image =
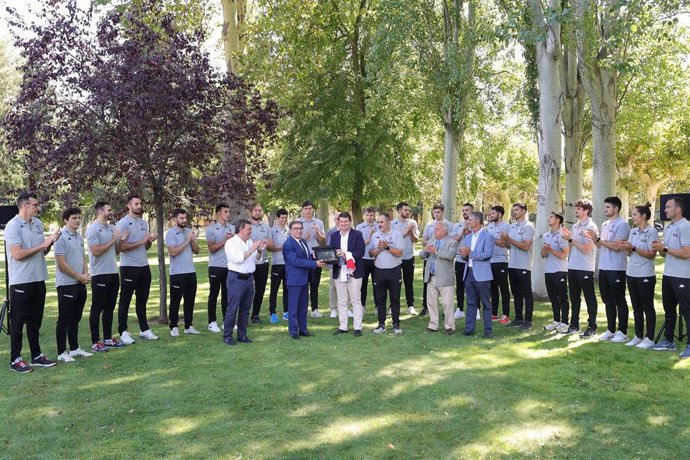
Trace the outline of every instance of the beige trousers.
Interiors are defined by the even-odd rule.
[[[362,278],[349,277],[346,282],[335,280],[335,284],[337,295],[339,326],[339,330],[348,330],[348,307],[351,303],[353,310],[353,321],[355,330],[362,330],[363,310],[361,302],[361,292]]]
[[[454,286],[437,287],[436,282],[436,277],[431,275],[427,287],[427,305],[429,312],[429,321],[428,328],[438,331],[439,323],[439,300],[444,312],[444,328],[455,330],[455,320],[453,308]]]

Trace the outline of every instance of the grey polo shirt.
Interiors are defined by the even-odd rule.
[[[684,247],[690,246],[690,222],[684,218],[672,223],[664,229],[664,245],[670,249],[680,249]],[[667,276],[679,278],[690,279],[690,260],[682,259],[667,253],[665,256],[664,276]]]
[[[321,233],[325,235],[325,228],[323,223],[320,219],[314,218],[307,220],[303,217],[301,217],[297,220],[303,223],[303,231],[304,239],[308,242],[309,249],[313,249],[313,247],[321,245],[316,237],[311,235],[312,228],[316,227],[319,231]]]
[[[599,270],[621,271],[625,271],[627,266],[627,252],[624,250],[615,251],[608,248],[600,245]],[[626,220],[619,218],[606,221],[602,224],[600,237],[602,241],[627,241],[630,233],[630,227]]]
[[[272,238],[270,229],[267,224],[263,222],[259,222],[258,224],[251,223],[252,228],[252,232],[250,238],[253,241],[257,241],[267,239],[271,240]],[[264,250],[261,254],[261,259],[255,262],[257,266],[258,265],[268,263],[268,251]]]
[[[278,225],[274,225],[271,229],[272,240],[274,245],[281,248],[284,244],[288,237],[290,236],[288,227],[286,226],[284,229],[279,227]],[[283,254],[282,249],[278,251],[272,251],[271,253],[272,265],[284,265],[285,263]]]
[[[533,244],[529,249],[530,250],[525,251],[515,246],[511,245],[509,253],[509,268],[525,270],[531,270],[534,246]],[[530,222],[525,219],[522,223],[515,222],[509,226],[509,230],[508,233],[510,238],[519,242],[534,241],[535,231],[534,227]]]
[[[379,230],[376,222],[369,224],[365,222],[361,222],[363,223],[358,224],[355,229],[361,232],[365,241],[369,238],[371,228],[375,228],[375,233]],[[369,256],[368,245],[365,251],[364,259],[373,260],[373,257]],[[373,234],[372,237],[373,239]]]
[[[193,261],[193,254],[191,244],[187,244],[185,248],[176,256],[169,255],[170,269],[170,275],[186,274],[191,273],[195,273],[195,269]],[[188,228],[181,229],[176,226],[172,226],[165,234],[165,244],[168,248],[182,245],[192,231],[192,229]]]
[[[17,260],[13,258],[9,249],[12,246],[18,245],[23,249],[29,249],[38,246],[44,242],[44,228],[42,222],[35,217],[28,221],[23,220],[19,215],[17,215],[9,221],[4,231],[4,235],[8,260],[9,278],[9,286],[14,285],[47,280],[48,274],[43,251],[38,252],[32,256],[21,260]]]
[[[405,236],[403,237],[404,241],[404,247],[402,256],[402,260],[408,260],[414,258],[414,244],[411,237],[412,232],[418,233],[418,224],[412,219],[408,219],[404,221],[397,218],[391,221],[391,227],[402,234],[403,230],[411,223],[413,224],[413,230]]]
[[[504,221],[499,221],[498,223],[490,222],[485,228],[488,233],[492,236],[495,242],[501,238],[501,233],[509,233],[509,224]],[[490,261],[492,263],[507,263],[509,260],[509,250],[508,248],[495,245],[493,254]]]
[[[449,233],[449,237],[454,237],[461,233],[463,234],[458,242],[458,248],[463,247],[464,245],[464,241],[465,237],[464,233],[465,229],[468,224],[468,221],[461,221],[453,225]],[[458,252],[454,261],[462,263],[466,263],[466,261]],[[433,236],[433,225],[431,231]]]
[[[596,245],[589,254],[585,254],[578,249],[575,245],[572,245],[569,255],[568,266],[568,270],[579,270],[593,272],[595,267],[596,257]],[[598,235],[598,229],[595,223],[589,218],[582,222],[578,222],[574,224],[571,230],[571,238],[581,244],[584,244],[591,241],[591,240],[585,237],[584,232],[589,229]]]
[[[132,244],[143,240],[149,232],[149,227],[147,222],[140,218],[132,218],[128,214],[116,223],[116,228],[122,233],[129,230],[129,235],[124,242],[128,244]],[[143,267],[148,265],[148,259],[146,249],[146,245],[142,245],[131,251],[124,251],[120,252],[120,266]]]
[[[550,253],[548,253],[544,265],[544,273],[550,273],[567,272],[567,268],[568,263],[567,259],[561,259]],[[555,232],[550,231],[543,234],[543,244],[549,244],[552,249],[558,252],[562,252],[570,244],[564,240],[559,230]]]
[[[391,248],[403,250],[404,246],[403,238],[401,233],[395,230],[391,229],[389,233],[383,233],[379,231],[373,236],[368,249],[378,249],[378,245],[379,241],[383,240],[388,242]],[[395,268],[401,265],[402,258],[393,256],[387,249],[379,252],[375,259],[375,267],[381,269],[390,269]]]
[[[214,244],[225,240],[226,235],[229,233],[235,233],[235,229],[233,225],[229,223],[223,225],[217,222],[207,225],[205,232],[207,241]],[[227,259],[224,248],[222,247],[213,253],[209,253],[209,267],[227,268]]]
[[[72,233],[64,226],[61,231],[61,235],[54,245],[54,256],[64,256],[67,264],[77,273],[83,273],[84,267],[84,242],[82,237],[77,233]],[[79,284],[79,280],[72,277],[62,272],[56,262],[55,287]]]
[[[89,256],[90,272],[92,276],[111,274],[117,274],[116,248],[113,244],[109,249],[97,257],[89,249]],[[86,234],[87,246],[98,246],[106,244],[112,241],[115,230],[115,226],[108,223],[102,226],[99,222],[95,221],[87,227]]]
[[[632,277],[650,277],[655,276],[655,264],[653,259],[648,259],[633,251],[630,255],[627,266],[626,275]],[[652,242],[659,240],[658,231],[651,225],[647,225],[644,230],[637,227],[632,230],[629,235],[628,240],[635,248],[639,248],[645,250],[652,250],[651,246]]]

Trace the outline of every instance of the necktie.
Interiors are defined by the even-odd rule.
[[[299,241],[300,245],[305,252],[307,257],[307,259],[311,259],[310,254],[306,246],[303,241],[303,240],[300,239]]]
[[[440,241],[437,240],[435,243],[435,247],[437,252],[433,255],[432,256],[430,260],[430,274],[433,275],[435,274],[435,263],[439,247],[440,247]]]

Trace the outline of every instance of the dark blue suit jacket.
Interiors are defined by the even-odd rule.
[[[362,233],[351,228],[348,238],[347,251],[352,253],[355,263],[355,270],[353,274],[353,278],[362,278],[364,275],[364,269],[362,259],[365,253],[365,245]],[[329,244],[337,248],[340,248],[341,242],[341,235],[339,230],[331,234]],[[332,275],[335,280],[340,276],[341,265],[334,265]],[[341,257],[341,261],[344,267],[345,261]]]
[[[302,286],[308,284],[309,274],[310,270],[317,268],[316,260],[309,259],[303,248],[300,245],[292,236],[289,236],[283,245],[282,250],[285,263],[286,283],[287,286]],[[302,241],[308,250],[309,248],[308,243],[303,238]]]

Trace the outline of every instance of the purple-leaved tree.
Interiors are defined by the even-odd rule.
[[[28,24],[10,8],[16,45],[21,48],[24,59],[22,89],[4,121],[9,148],[27,152],[24,168],[30,188],[49,192],[66,203],[83,203],[85,197],[98,198],[93,191],[103,189],[137,191],[152,200],[157,229],[160,290],[160,321],[167,322],[167,289],[163,237],[167,206],[183,204],[192,208],[206,206],[224,198],[245,203],[255,195],[254,181],[265,170],[262,149],[273,139],[279,114],[275,103],[265,100],[250,86],[236,76],[215,70],[202,48],[204,31],[187,32],[153,0],[130,3],[126,8],[112,11],[96,22],[92,11],[79,10],[75,0],[46,2],[38,14],[39,20]]]

